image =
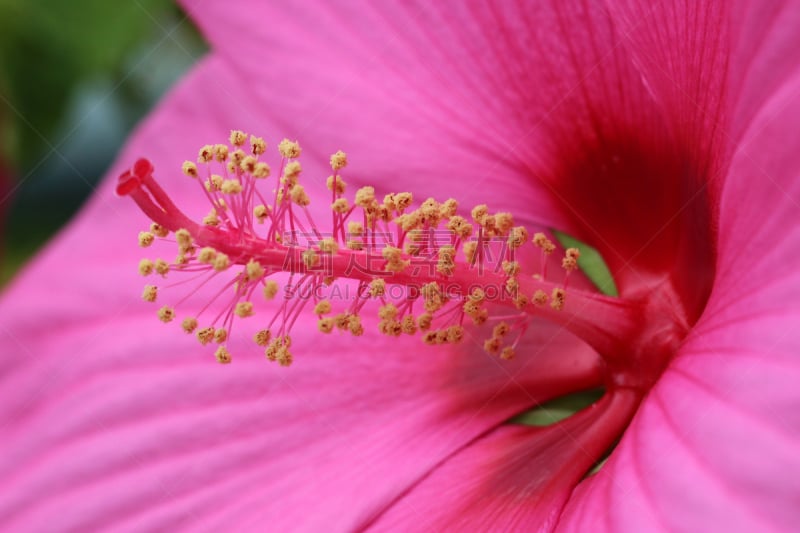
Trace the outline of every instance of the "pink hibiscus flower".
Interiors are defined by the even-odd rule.
[[[380,530],[788,530],[796,524],[800,495],[797,412],[800,224],[800,162],[794,147],[799,141],[798,3],[708,2],[701,7],[665,2],[561,2],[380,6],[355,3],[266,7],[260,1],[184,2],[215,48],[139,128],[99,191],[75,221],[15,280],[0,302],[1,376],[0,522],[5,530],[125,529]],[[328,155],[343,147],[352,155],[347,175],[389,189],[401,188],[512,213],[524,226],[558,228],[592,243],[607,259],[623,301],[638,308],[640,321],[601,354],[557,325],[538,320],[520,341],[514,361],[501,361],[469,343],[422,348],[418,339],[377,335],[320,337],[315,319],[295,323],[292,348],[298,362],[287,371],[240,347],[234,364],[220,368],[194,341],[155,321],[134,269],[143,252],[129,242],[147,220],[133,203],[113,198],[117,176],[142,154],[152,161],[162,185],[187,213],[207,211],[206,200],[177,169],[182,161],[234,128],[302,140],[304,176],[327,176]],[[507,419],[556,396],[600,385],[607,389],[602,400],[560,423],[540,428],[506,424]],[[618,437],[620,442],[598,474],[583,477]],[[613,315],[583,317],[614,332]]]

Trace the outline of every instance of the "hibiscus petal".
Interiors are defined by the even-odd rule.
[[[637,404],[633,391],[618,390],[588,408],[558,424],[545,427],[506,426],[497,429],[461,450],[418,484],[373,525],[376,531],[544,531],[552,528],[557,521],[561,510],[576,483],[611,444],[629,419]]]
[[[267,363],[249,341],[233,338],[234,364],[221,368],[209,353],[175,328],[159,324],[151,307],[141,300],[136,264],[143,252],[135,246],[136,228],[147,222],[131,201],[113,197],[114,179],[106,180],[84,211],[14,282],[0,302],[0,342],[3,346],[0,376],[2,451],[0,458],[0,523],[5,530],[96,529],[166,530],[173,527],[263,529],[265,523],[279,530],[353,529],[370,520],[455,450],[517,413],[561,393],[595,386],[601,377],[594,353],[570,336],[546,327],[534,327],[519,349],[519,360],[504,364],[485,355],[473,339],[451,350],[427,347],[411,337],[398,340],[367,334],[359,339],[318,335],[313,324],[299,323],[294,343],[296,362],[288,371]],[[110,174],[112,178],[140,155],[150,156],[165,187],[190,212],[204,213],[196,185],[178,171],[181,160],[234,127],[279,131],[268,118],[240,105],[249,94],[237,74],[213,57],[193,72],[141,127]]]
[[[579,228],[624,264],[636,250],[617,250],[627,234],[645,234],[639,224],[631,228],[629,212],[643,200],[607,187],[605,175],[625,156],[638,165],[636,139],[644,137],[649,148],[663,145],[662,111],[655,105],[604,7],[587,2],[411,3],[338,2],[334,5],[300,1],[289,6],[246,0],[216,4],[186,0],[182,3],[198,22],[214,47],[242,72],[253,94],[253,104],[272,110],[280,123],[293,135],[311,139],[311,145],[331,151],[341,145],[359,153],[358,173],[368,179],[376,174],[419,191],[449,195],[455,182],[465,202],[495,202],[497,193],[513,211],[530,220],[540,220],[567,231]],[[591,165],[598,187],[568,188],[562,166],[578,161]],[[608,160],[589,161],[594,155],[586,153],[605,140],[621,143],[619,150],[605,149]],[[638,172],[633,185],[647,179],[647,172]],[[601,218],[589,208],[594,204],[602,206]],[[280,74],[270,74],[271,64],[281,65]],[[637,189],[642,195],[651,190],[643,186]]]
[[[566,509],[562,524],[565,530],[630,531],[665,529],[672,531],[724,530],[729,531],[794,530],[797,522],[797,504],[800,497],[800,419],[797,408],[797,384],[800,380],[800,308],[800,270],[800,156],[796,149],[800,141],[796,125],[800,119],[800,74],[796,76],[766,104],[753,122],[735,156],[722,195],[718,268],[714,291],[703,316],[675,360],[649,396],[613,456],[598,475],[583,483]],[[605,513],[606,521],[598,525],[595,520]]]

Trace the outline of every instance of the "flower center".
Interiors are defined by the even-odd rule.
[[[143,259],[138,266],[142,276],[181,274],[198,285],[190,293],[157,311],[164,323],[174,321],[177,307],[201,293],[206,300],[199,312],[182,320],[183,331],[194,333],[202,344],[217,343],[216,359],[223,364],[232,361],[227,344],[236,318],[247,319],[256,314],[256,291],[269,301],[278,297],[283,282],[282,300],[253,338],[269,360],[291,365],[291,330],[303,315],[312,318],[323,335],[338,330],[362,336],[367,305],[378,308],[372,318],[382,335],[417,335],[431,345],[463,342],[465,335],[478,336],[488,353],[507,360],[515,356],[521,338],[533,318],[542,318],[564,327],[589,343],[607,363],[609,385],[636,388],[649,387],[664,367],[687,330],[669,315],[670,298],[619,299],[567,286],[581,256],[578,248],[567,248],[554,257],[558,247],[545,230],[532,234],[508,213],[492,213],[485,204],[473,207],[467,217],[460,215],[456,199],[440,201],[429,198],[417,205],[409,192],[389,193],[379,202],[374,187],[362,187],[348,200],[342,172],[348,161],[343,151],[330,156],[332,174],[326,179],[331,201],[328,209],[312,211],[311,200],[301,182],[300,145],[284,139],[277,148],[281,156],[277,179],[269,180],[271,168],[264,160],[265,141],[233,130],[228,144],[201,147],[197,163],[186,161],[181,171],[198,184],[211,209],[199,223],[184,214],[155,180],[153,164],[142,158],[119,178],[117,193],[130,196],[154,223],[139,235],[139,244],[147,248],[158,238],[178,244],[176,260]],[[158,301],[162,287],[147,284],[142,297],[148,302]]]

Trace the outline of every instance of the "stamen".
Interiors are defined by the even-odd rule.
[[[369,302],[377,302],[377,329],[388,336],[417,335],[431,345],[459,343],[469,334],[463,324],[481,325],[501,318],[483,343],[486,352],[504,359],[513,359],[520,338],[533,318],[540,317],[560,324],[584,338],[601,352],[614,349],[625,330],[636,323],[635,311],[621,300],[571,289],[567,298],[567,280],[577,268],[579,250],[567,249],[561,264],[565,272],[562,283],[547,278],[547,260],[557,246],[542,232],[535,233],[529,245],[529,232],[508,213],[492,213],[487,205],[474,206],[469,212],[474,224],[458,213],[458,203],[452,197],[442,202],[428,197],[414,210],[411,192],[387,193],[379,204],[374,186],[358,188],[351,200],[345,198],[346,184],[341,172],[347,168],[347,155],[340,151],[330,156],[332,174],[326,182],[330,200],[330,227],[319,223],[308,208],[312,200],[302,182],[301,145],[286,138],[278,144],[280,178],[270,185],[265,140],[234,129],[228,144],[206,145],[199,149],[197,162],[183,162],[180,172],[198,183],[211,208],[199,224],[181,212],[155,180],[153,164],[142,158],[120,176],[117,193],[131,197],[154,223],[138,235],[139,246],[148,247],[173,232],[178,255],[174,262],[146,258],[139,261],[138,270],[143,277],[155,273],[165,278],[188,273],[200,281],[194,293],[215,281],[221,285],[199,312],[182,320],[181,329],[195,335],[201,344],[218,343],[214,358],[227,365],[233,358],[226,345],[238,320],[259,315],[255,290],[261,290],[266,300],[275,300],[280,288],[273,276],[281,272],[290,276],[271,318],[252,337],[268,359],[286,367],[292,363],[291,330],[309,302],[318,330],[324,334],[363,335],[362,311]],[[518,259],[517,252],[527,245],[541,249],[539,269]],[[349,303],[333,312],[343,298],[339,279],[353,280],[359,284]],[[173,306],[162,306],[157,315],[165,324],[176,318]],[[141,298],[153,303],[160,295],[156,285],[146,285]],[[220,309],[215,318],[202,318],[214,304]],[[182,306],[192,293],[176,300],[175,306]],[[590,318],[602,312],[603,322]]]

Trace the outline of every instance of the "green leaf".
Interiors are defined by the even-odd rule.
[[[591,405],[601,398],[604,392],[604,389],[592,389],[594,390],[581,391],[551,400],[529,411],[523,413],[509,420],[510,423],[515,424],[538,426],[546,426],[551,425],[567,418],[579,411]]]
[[[614,297],[618,296],[618,291],[611,273],[602,257],[598,251],[592,247],[564,233],[554,230],[555,236],[561,245],[567,248],[572,247],[580,249],[580,256],[578,262],[579,267],[589,279],[593,282],[600,292]]]

